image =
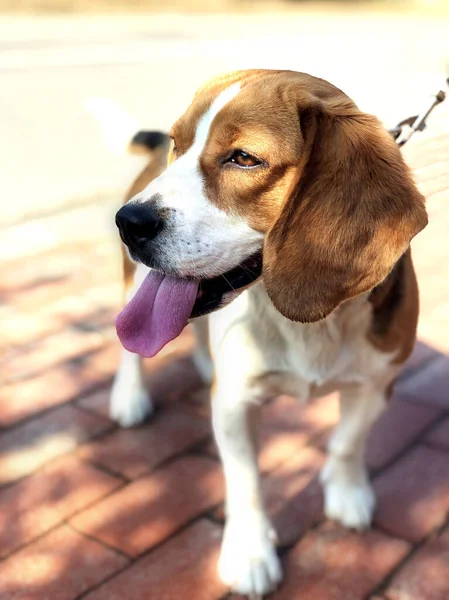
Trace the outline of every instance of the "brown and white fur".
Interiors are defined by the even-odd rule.
[[[418,295],[409,242],[428,223],[423,199],[415,187],[397,147],[376,119],[361,112],[345,94],[325,81],[304,74],[281,71],[243,71],[216,80],[201,89],[171,132],[174,142],[167,169],[154,178],[151,172],[129,192],[134,204],[154,203],[171,222],[150,246],[155,268],[182,276],[210,278],[230,270],[259,248],[263,248],[263,278],[241,293],[230,293],[224,300],[225,307],[209,316],[210,345],[215,371],[212,399],[214,431],[225,473],[227,518],[219,566],[220,577],[237,592],[252,596],[271,592],[283,577],[275,548],[276,536],[264,510],[257,461],[257,427],[261,403],[267,398],[284,392],[304,400],[334,389],[340,392],[341,418],[329,445],[329,455],[322,473],[326,515],[348,527],[362,529],[370,525],[376,501],[363,460],[365,440],[372,425],[384,409],[396,377],[414,344],[418,314]],[[139,357],[125,353],[113,390],[111,413],[123,426],[137,424],[152,409],[140,375]],[[249,168],[224,160],[240,148],[261,162]],[[142,263],[136,268],[137,279],[148,270]]]

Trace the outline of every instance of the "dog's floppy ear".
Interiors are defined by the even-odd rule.
[[[340,94],[336,101],[331,94],[305,101],[303,94],[298,108],[303,150],[298,162],[298,178],[290,197],[284,201],[278,218],[267,234],[264,249],[264,285],[275,307],[285,316],[293,321],[314,322],[324,318],[343,302],[373,288],[385,278],[409,245],[411,239],[428,224],[424,198],[417,190],[397,146],[375,118],[360,112],[354,104],[336,88],[331,88]]]

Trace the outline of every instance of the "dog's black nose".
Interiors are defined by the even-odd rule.
[[[119,229],[120,235],[124,243],[129,246],[138,245],[155,238],[162,228],[163,222],[159,216],[157,208],[153,205],[146,203],[136,204],[138,203],[127,203],[116,213],[116,224]]]

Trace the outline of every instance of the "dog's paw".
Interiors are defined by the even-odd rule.
[[[321,473],[321,480],[324,486],[325,506],[325,514],[327,518],[337,521],[348,528],[359,530],[367,529],[371,524],[376,502],[374,491],[368,480],[367,474],[364,467],[331,455]]]
[[[112,388],[110,400],[110,411],[109,409],[110,418],[118,423],[121,427],[126,428],[133,427],[141,424],[150,416],[153,411],[153,407],[149,393],[145,388],[139,385],[137,386],[127,385],[122,379],[118,378],[114,383]]]
[[[372,487],[368,484],[354,484],[350,485],[346,484],[330,483],[325,485],[325,513],[327,518],[337,521],[349,529],[363,530],[370,527],[375,507],[375,495]]]
[[[328,477],[324,479],[325,511],[326,517],[339,522],[346,527],[351,529],[362,530],[369,528],[371,524],[376,502],[374,491],[369,482],[365,480],[352,482],[345,479],[340,480],[335,477]]]
[[[218,568],[219,575],[223,582],[231,588],[234,592],[246,595],[253,599],[273,591],[282,579],[282,571],[275,545],[276,535],[270,523],[263,516],[251,517],[247,519],[230,519],[226,525]]]

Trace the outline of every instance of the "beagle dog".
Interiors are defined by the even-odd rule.
[[[364,464],[364,444],[371,426],[383,410],[401,366],[413,350],[418,316],[418,292],[409,241],[428,224],[424,198],[417,190],[397,146],[376,118],[360,111],[353,101],[332,84],[301,72],[253,70],[232,73],[210,82],[198,91],[192,103],[172,128],[168,168],[149,182],[136,183],[128,201],[117,214],[117,226],[135,266],[134,285],[127,305],[117,319],[117,331],[126,349],[113,392],[112,413],[124,425],[134,424],[150,411],[150,402],[141,380],[138,354],[152,357],[170,340],[177,337],[189,320],[209,313],[210,347],[215,372],[212,390],[213,428],[225,472],[227,517],[218,574],[234,591],[251,596],[272,592],[281,579],[281,566],[275,550],[276,535],[264,509],[257,463],[257,427],[262,401],[281,393],[305,399],[338,389],[340,396],[341,419],[330,442],[328,458],[321,475],[327,516],[351,528],[362,529],[370,525],[376,500]]]

